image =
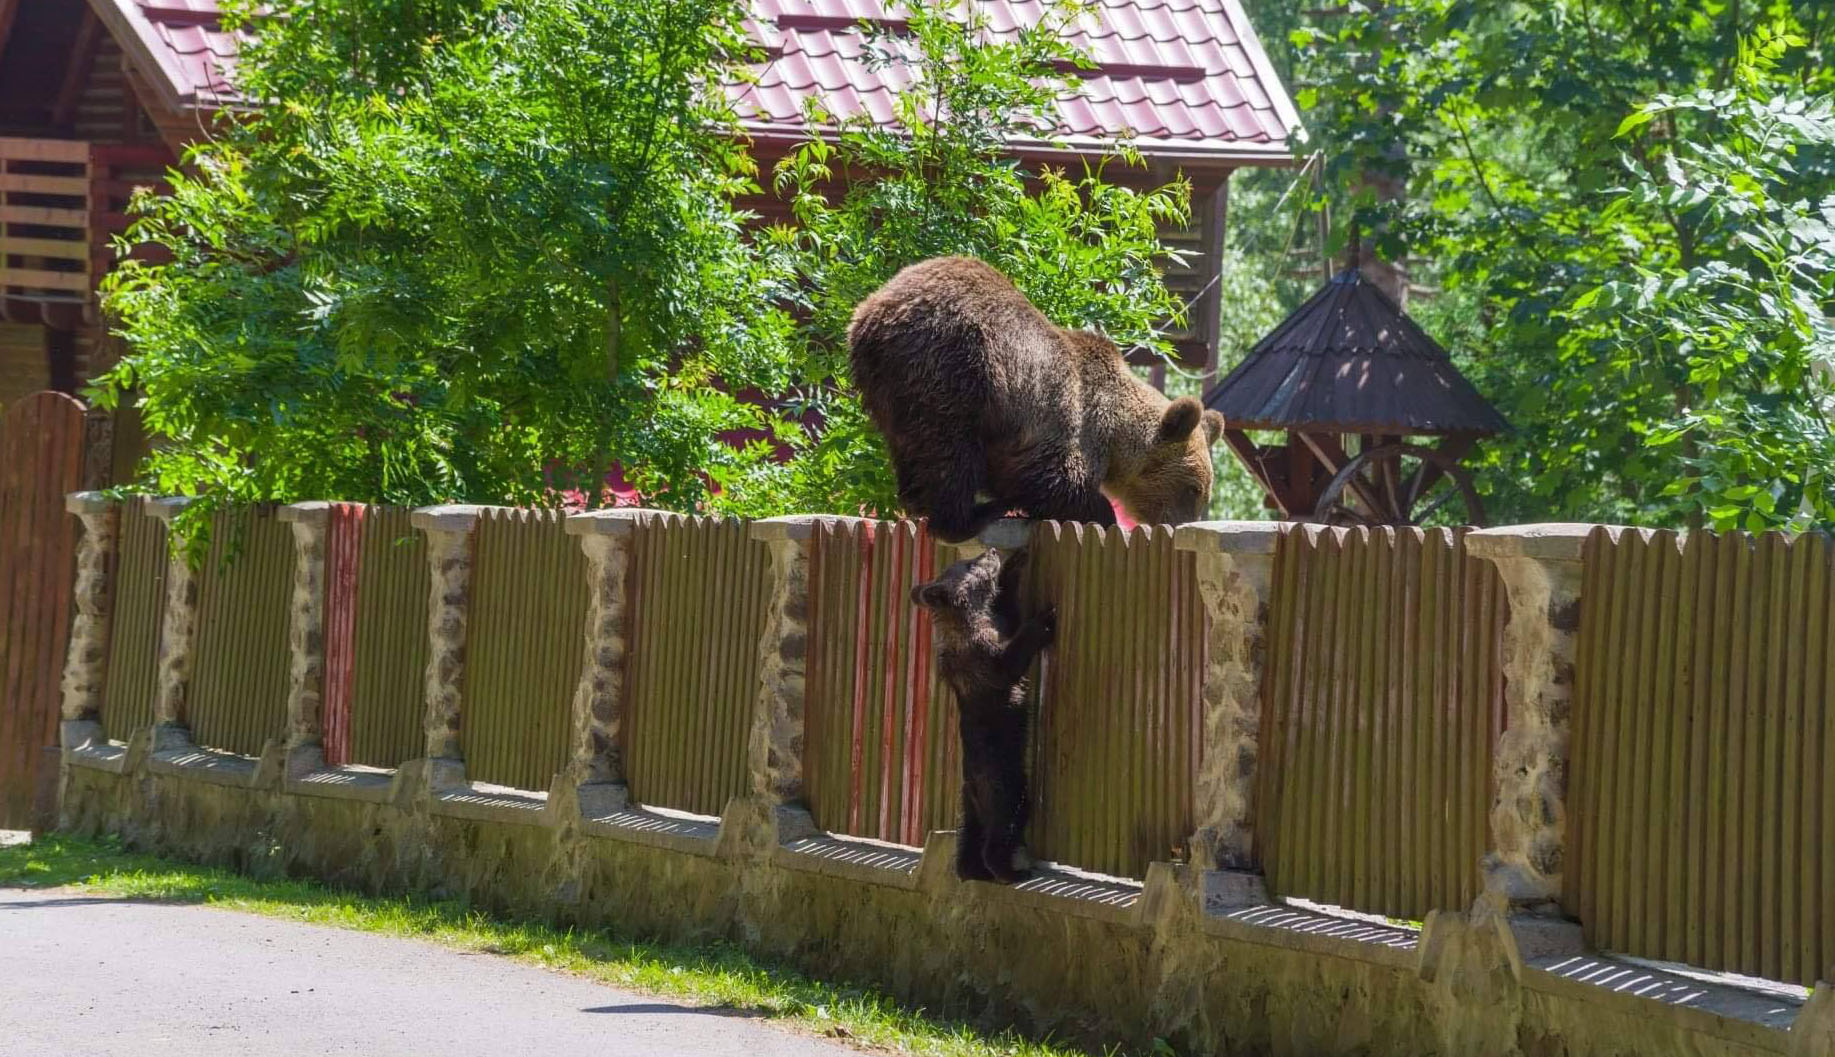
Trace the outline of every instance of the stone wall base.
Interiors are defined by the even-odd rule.
[[[393,795],[346,791],[335,781],[303,784],[267,767],[240,786],[147,765],[142,751],[126,764],[65,751],[61,824],[76,835],[116,834],[140,849],[269,876],[311,876],[368,893],[412,893],[459,900],[496,912],[674,941],[723,939],[826,978],[869,983],[935,1014],[988,1026],[1007,1026],[1087,1046],[1147,1050],[1160,1038],[1183,1054],[1339,1055],[1714,1055],[1820,1053],[1786,1030],[1575,983],[1526,966],[1507,922],[1483,910],[1434,916],[1421,943],[1375,942],[1331,930],[1268,923],[1291,915],[1204,908],[1205,882],[1194,870],[1157,863],[1139,893],[1090,898],[1059,894],[1076,886],[1041,885],[1028,890],[956,882],[949,870],[950,837],[939,834],[919,857],[848,855],[842,841],[780,831],[787,816],[762,799],[735,798],[717,827],[663,839],[629,830],[560,781],[543,806],[514,818],[454,814],[426,784],[427,767],[405,766],[393,779]]]

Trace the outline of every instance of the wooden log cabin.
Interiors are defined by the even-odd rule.
[[[126,226],[125,207],[134,186],[153,183],[235,98],[231,84],[237,40],[221,28],[215,0],[0,0],[0,406],[39,388],[75,392],[117,356],[98,313],[94,285],[112,264],[110,240]],[[1176,345],[1185,366],[1216,371],[1218,292],[1230,173],[1243,166],[1290,166],[1298,116],[1237,0],[1099,0],[1075,40],[1096,62],[1076,75],[1079,91],[1062,106],[1061,145],[1016,142],[1014,152],[1027,160],[1076,168],[1128,133],[1149,164],[1147,171],[1108,172],[1145,185],[1187,175],[1195,191],[1191,227],[1163,233],[1166,242],[1189,253],[1185,265],[1168,270],[1170,285],[1193,309]],[[897,12],[874,0],[754,0],[751,29],[766,53],[756,81],[730,87],[761,164],[768,166],[808,135],[804,103],[816,97],[841,114],[864,112],[889,122],[898,69],[869,69],[861,60],[861,20],[897,26]],[[1013,33],[1040,18],[1037,0],[988,0],[978,4],[997,33]],[[116,424],[117,468],[141,448],[131,414]],[[768,199],[749,203],[768,218],[784,215],[780,204]]]

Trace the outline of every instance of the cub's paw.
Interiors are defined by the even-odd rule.
[[[1030,879],[1032,875],[1031,859],[1023,850],[1015,849],[1003,855],[996,849],[990,849],[986,852],[985,865],[991,879],[996,883],[1004,885],[1015,885]]]
[[[981,861],[962,861],[956,864],[956,875],[959,880],[966,882],[976,881],[989,882],[995,880],[995,875]]]

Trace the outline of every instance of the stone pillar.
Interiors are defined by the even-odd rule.
[[[166,608],[163,617],[155,693],[153,750],[189,746],[188,709],[197,626],[200,582],[198,572],[192,566],[175,540],[174,519],[193,500],[183,497],[168,497],[148,501],[147,512],[165,523],[167,540],[173,551],[168,563]]]
[[[573,779],[581,786],[623,787],[625,780],[621,733],[624,719],[626,664],[630,639],[629,576],[633,537],[640,523],[647,518],[668,516],[656,511],[626,508],[594,511],[570,516],[566,521],[566,532],[578,536],[588,561],[589,599],[582,670],[573,705]]]
[[[1835,966],[1831,966],[1823,979],[1818,980],[1809,999],[1797,1014],[1790,1027],[1788,1057],[1828,1057],[1835,1054],[1835,986],[1829,978],[1835,978]]]
[[[84,529],[77,550],[73,616],[61,688],[62,744],[71,749],[101,737],[100,720],[106,677],[114,585],[110,574],[118,548],[119,506],[98,492],[77,492],[66,497],[66,510],[80,519]]]
[[[1571,707],[1579,616],[1583,545],[1595,526],[1579,524],[1544,524],[1480,530],[1464,538],[1468,553],[1491,562],[1499,569],[1511,609],[1504,633],[1506,729],[1495,750],[1494,771],[1497,791],[1491,813],[1492,847],[1483,864],[1487,894],[1513,911],[1558,917],[1566,849],[1565,807]]]
[[[429,647],[425,679],[425,716],[426,756],[430,763],[432,785],[441,786],[462,779],[462,752],[460,730],[466,656],[472,560],[472,534],[483,507],[463,505],[447,505],[416,509],[411,516],[412,526],[426,535],[430,577],[428,624]]]
[[[328,528],[331,504],[324,502],[308,502],[283,506],[278,513],[280,520],[291,524],[297,551],[291,599],[289,640],[291,665],[288,701],[287,773],[293,778],[323,767],[322,714],[326,674],[325,642]]]
[[[809,597],[808,586],[810,543],[820,516],[793,516],[759,520],[750,527],[751,538],[769,547],[772,584],[766,624],[759,643],[759,679],[749,746],[749,768],[753,793],[776,806],[802,803],[804,795],[802,765]]]
[[[1192,863],[1200,870],[1252,873],[1258,869],[1253,852],[1265,644],[1275,548],[1283,527],[1271,522],[1201,522],[1178,527],[1174,546],[1195,553],[1197,583],[1209,616],[1208,659],[1202,685],[1202,763],[1194,782],[1196,831],[1191,842]],[[1249,884],[1242,896],[1258,902],[1259,884]]]
[[[1013,518],[1003,518],[988,525],[977,536],[953,545],[957,560],[973,558],[988,550],[995,550],[1009,554],[1026,546],[1030,539],[1031,522],[1025,519]]]

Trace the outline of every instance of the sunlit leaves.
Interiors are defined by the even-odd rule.
[[[155,488],[239,499],[347,498],[397,502],[555,502],[558,487],[592,480],[616,460],[642,482],[649,503],[690,509],[706,501],[710,484],[760,455],[719,443],[721,432],[759,425],[759,409],[728,394],[786,384],[792,326],[776,295],[790,276],[780,254],[752,245],[730,201],[749,187],[751,167],[735,137],[721,82],[747,50],[738,0],[293,0],[252,21],[260,31],[240,63],[241,88],[270,104],[194,152],[168,199],[144,201],[133,239],[165,247],[169,263],[129,263],[110,281],[109,304],[133,350],[106,384],[139,390],[148,422],[168,439],[146,469]]]

